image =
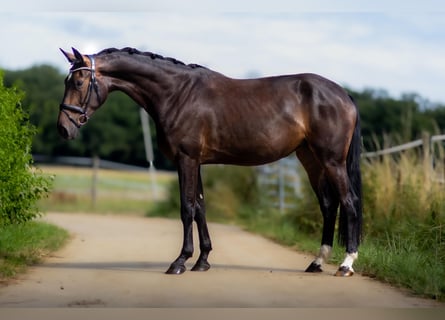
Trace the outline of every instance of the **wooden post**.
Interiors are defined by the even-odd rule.
[[[427,132],[423,132],[422,134],[423,148],[423,166],[425,177],[425,182],[428,183],[431,181],[432,176],[432,172],[431,151],[431,138],[429,133]]]

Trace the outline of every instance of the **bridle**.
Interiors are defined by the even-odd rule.
[[[64,113],[68,118],[78,129],[87,123],[89,119],[87,112],[88,107],[92,94],[93,88],[96,95],[96,98],[99,103],[101,101],[99,91],[98,84],[95,72],[95,63],[94,56],[90,55],[86,56],[91,60],[91,67],[81,67],[74,69],[70,70],[68,77],[69,80],[73,73],[82,70],[90,71],[91,74],[87,93],[80,106],[72,105],[64,103],[60,104],[60,111]],[[74,112],[80,114],[77,120],[71,117],[71,116],[67,111]]]

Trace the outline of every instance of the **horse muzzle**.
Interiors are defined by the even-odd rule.
[[[70,140],[75,139],[77,136],[79,131],[77,127],[72,125],[71,123],[62,123],[60,120],[57,125],[57,130],[58,128],[59,135],[65,139]]]
[[[84,109],[80,107],[72,105],[65,104],[61,104],[60,109],[58,125],[58,129],[59,133],[63,138],[68,139],[74,139],[77,135],[80,128],[88,122],[89,118]],[[61,114],[64,114],[66,119],[70,122],[62,121]],[[78,117],[72,114],[78,114]]]

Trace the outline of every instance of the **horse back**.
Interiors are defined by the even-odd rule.
[[[175,122],[183,124],[174,135],[169,134],[170,139],[175,136],[178,141],[169,141],[173,145],[177,145],[178,150],[186,150],[203,163],[222,163],[248,165],[257,165],[277,160],[290,154],[305,140],[318,144],[328,136],[331,141],[334,136],[341,136],[341,132],[333,134],[338,128],[349,127],[346,114],[351,113],[348,94],[341,87],[329,80],[314,74],[301,74],[241,80],[233,79],[217,74],[206,77],[205,81],[200,80],[193,86],[194,92],[189,93],[190,101],[183,106],[181,112],[184,118]]]

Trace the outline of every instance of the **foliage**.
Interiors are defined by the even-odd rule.
[[[384,90],[375,90],[369,89],[359,92],[349,89],[350,94],[353,96],[360,111],[362,132],[364,150],[369,151],[375,150],[386,142],[396,141],[407,142],[413,139],[420,138],[423,131],[431,132],[439,128],[445,129],[445,122],[442,120],[439,124],[438,119],[438,115],[444,114],[445,105],[433,105],[416,94],[404,94],[401,98],[397,99],[390,97]]]
[[[206,195],[206,208],[210,218],[228,220],[233,221],[237,216],[239,212],[246,208],[252,208],[259,204],[260,200],[259,190],[257,186],[257,177],[255,169],[251,167],[229,166],[218,165],[216,166],[204,166],[203,175],[204,192]]]
[[[18,273],[23,272],[27,266],[37,263],[48,253],[58,249],[65,243],[69,236],[66,231],[55,226],[45,223],[33,221],[25,224],[2,226],[0,228],[0,279],[9,278],[14,276]]]
[[[15,223],[20,223],[25,222],[34,218],[38,215],[38,210],[35,204],[37,200],[45,196],[49,192],[50,180],[44,177],[31,168],[32,160],[30,153],[32,138],[35,132],[34,127],[29,124],[27,117],[20,104],[22,94],[13,89],[4,88],[2,78],[0,74],[0,181],[1,185],[0,192],[0,226]]]

